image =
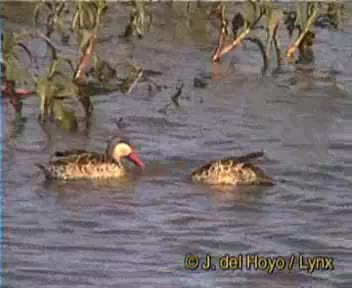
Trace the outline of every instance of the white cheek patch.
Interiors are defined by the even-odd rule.
[[[128,156],[132,151],[131,147],[128,144],[124,143],[118,143],[114,149],[113,155],[115,159]]]

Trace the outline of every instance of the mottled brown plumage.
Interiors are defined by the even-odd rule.
[[[199,182],[209,184],[242,185],[273,185],[274,181],[271,177],[267,176],[262,169],[254,165],[251,161],[264,155],[264,152],[255,152],[239,157],[230,157],[215,161],[210,162],[197,169],[192,172],[192,180],[195,182]]]
[[[43,170],[47,178],[52,179],[72,180],[75,179],[88,179],[115,178],[123,176],[125,174],[125,170],[120,160],[125,157],[129,159],[142,168],[144,165],[137,154],[136,154],[128,143],[119,139],[114,145],[110,139],[104,154],[82,150],[69,150],[56,152],[51,158],[47,167],[37,163],[38,167]]]

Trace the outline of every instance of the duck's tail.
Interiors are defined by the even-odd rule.
[[[264,174],[259,175],[258,180],[258,181],[261,185],[265,185],[272,186],[276,184],[274,179],[271,177],[263,173]]]
[[[256,183],[262,185],[266,185],[270,186],[275,185],[275,181],[276,182],[273,178],[269,176],[260,168],[250,163],[247,163],[247,167],[249,168],[255,173],[256,177]]]
[[[50,178],[50,174],[48,170],[44,165],[37,163],[34,165],[39,168],[41,170],[42,170],[45,175],[46,178]]]

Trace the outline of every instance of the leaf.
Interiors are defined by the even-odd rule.
[[[320,13],[320,3],[312,3],[314,4],[306,9],[311,8],[311,13],[309,17],[306,22],[305,26],[301,28],[301,33],[291,47],[287,50],[286,55],[290,62],[292,62],[293,57],[295,50],[299,47],[301,47],[301,44],[305,42],[305,40],[307,40],[306,36],[310,34],[314,36],[314,33],[310,31],[313,25],[318,17]],[[307,46],[312,46],[312,43],[309,45]],[[308,52],[312,54],[312,51]],[[308,10],[307,13],[308,15]]]
[[[55,78],[54,85],[56,86],[56,90],[55,97],[60,98],[74,97],[78,95],[79,91],[77,90],[79,89],[78,86],[68,79],[62,78],[57,78],[56,80]]]
[[[59,31],[61,33],[65,32],[64,31],[64,18],[63,16],[59,16],[57,15],[55,16],[53,21],[55,26],[56,26],[57,31]]]
[[[297,25],[299,25],[302,30],[306,26],[308,18],[307,15],[307,11],[308,5],[307,7],[307,2],[300,1],[296,3],[296,7],[297,15],[296,21]]]
[[[29,57],[31,62],[32,62],[33,57],[31,52],[30,51],[27,46],[22,43],[17,43],[17,46],[21,47],[26,53]]]
[[[248,1],[243,4],[243,12],[242,14],[246,24],[246,26],[252,26],[254,23],[257,17],[257,8],[256,8],[258,4]]]
[[[97,12],[99,16],[102,16],[106,11],[108,7],[108,4],[106,0],[98,0],[96,1],[95,2],[95,3],[97,7]]]
[[[81,37],[80,44],[80,49],[83,50],[87,45],[88,47],[88,44],[93,34],[93,32],[89,30],[83,29],[80,32]]]
[[[67,58],[61,57],[56,58],[58,59],[54,59],[49,68],[48,78],[51,79],[54,75],[56,72],[60,71],[59,68],[63,68],[64,67],[59,65],[68,64],[72,73],[74,70],[74,68],[71,60]],[[71,78],[70,76],[69,80]]]
[[[57,6],[55,10],[55,15],[60,16],[64,9],[66,5],[66,3],[64,2],[61,2],[57,3]]]
[[[97,12],[95,7],[93,3],[89,2],[79,2],[78,6],[79,18],[79,29],[84,29],[91,30],[94,28],[95,24],[95,16]]]
[[[74,15],[71,25],[71,30],[74,31],[79,29],[79,27],[77,27],[77,24],[80,22],[78,22],[80,14],[79,16],[79,10],[77,9]]]
[[[54,94],[54,88],[51,82],[45,77],[42,77],[38,79],[36,89],[38,97],[39,95],[40,101],[40,113],[42,120],[49,114],[49,107],[52,101]]]
[[[129,36],[134,32],[136,32],[139,38],[140,37],[141,38],[144,34],[146,30],[149,30],[152,22],[152,15],[146,9],[145,2],[143,1],[133,1],[133,7],[130,14],[130,22],[126,27],[124,35],[124,37],[128,37]]]
[[[60,120],[62,119],[64,114],[64,110],[63,105],[61,100],[57,100],[56,102],[55,100],[52,106],[52,111],[56,120]]]
[[[113,78],[114,77],[116,77],[116,70],[107,62],[103,60],[101,60],[97,57],[95,57],[93,58],[94,62],[94,75],[97,80],[103,82],[107,82]]]
[[[276,7],[274,8],[268,9],[266,14],[267,18],[267,26],[271,34],[273,32],[283,19],[283,12],[281,8]]]
[[[2,47],[2,51],[3,55],[5,55],[11,53],[15,45],[15,39],[14,34],[10,33],[3,33]]]
[[[34,10],[33,15],[34,24],[37,26],[39,23],[39,19],[41,7],[42,9],[45,3],[46,2],[42,1],[40,2],[36,5]]]
[[[74,112],[70,110],[66,110],[62,102],[63,101],[58,100],[53,103],[52,111],[53,110],[54,117],[56,121],[58,127],[67,131],[73,131],[77,129],[78,127],[78,122]]]
[[[262,73],[264,74],[268,68],[268,60],[266,52],[265,54],[265,49],[263,44],[261,40],[259,38],[253,37],[247,37],[243,40],[249,41],[257,45],[261,53],[263,60],[263,64]]]
[[[24,69],[17,59],[15,55],[8,55],[4,60],[6,69],[5,74],[6,79],[9,80],[18,81],[22,81],[27,80],[27,79],[32,77],[32,76],[28,71]]]
[[[269,59],[270,52],[272,45],[273,42],[276,36],[276,32],[279,25],[283,18],[283,12],[280,8],[276,7],[271,6],[273,5],[267,5],[265,11],[266,9],[267,27],[267,41],[266,54]]]
[[[133,24],[137,33],[139,36],[143,36],[144,35],[145,25],[145,15],[144,2],[142,1],[134,1],[135,5],[136,11],[134,15],[134,19]]]

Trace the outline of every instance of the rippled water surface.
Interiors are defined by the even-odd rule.
[[[92,97],[95,107],[91,128],[72,135],[52,127],[50,146],[41,151],[35,150],[47,140],[36,119],[39,98],[32,96],[25,101],[23,114],[27,119],[22,130],[14,124],[12,107],[4,104],[3,153],[4,163],[3,262],[5,287],[236,287],[352,287],[352,192],[352,85],[352,28],[349,21],[340,32],[318,30],[315,51],[316,61],[313,68],[284,67],[282,72],[259,77],[260,55],[255,48],[239,48],[218,65],[211,64],[209,60],[217,40],[215,27],[197,33],[190,27],[177,24],[176,18],[161,17],[144,39],[125,42],[117,37],[123,28],[107,29],[108,42],[101,43],[100,55],[112,61],[132,56],[135,62],[164,74],[153,79],[160,84],[167,83],[170,88],[149,94],[146,85],[140,84],[129,97],[118,92]],[[122,131],[137,148],[146,164],[145,172],[133,171],[132,177],[108,183],[80,182],[71,183],[45,182],[33,164],[47,161],[51,153],[57,150],[75,148],[103,151],[107,137],[118,133],[114,120],[122,116],[126,125]],[[185,271],[184,258],[189,252],[202,257],[209,254],[217,257],[227,253],[234,255],[251,253],[267,256],[309,255],[334,257],[335,271],[317,271],[311,274],[295,269],[291,272],[276,272],[272,275],[259,271]],[[238,155],[262,149],[267,153],[260,165],[279,182],[275,187],[226,189],[192,184],[188,178],[192,169],[209,160],[231,155]],[[181,109],[171,106],[163,111],[179,80],[185,84],[180,100]],[[193,79],[202,72],[211,76],[206,89],[193,88]],[[107,23],[114,20],[114,11],[107,15]],[[126,12],[119,21],[125,24],[129,17]]]

